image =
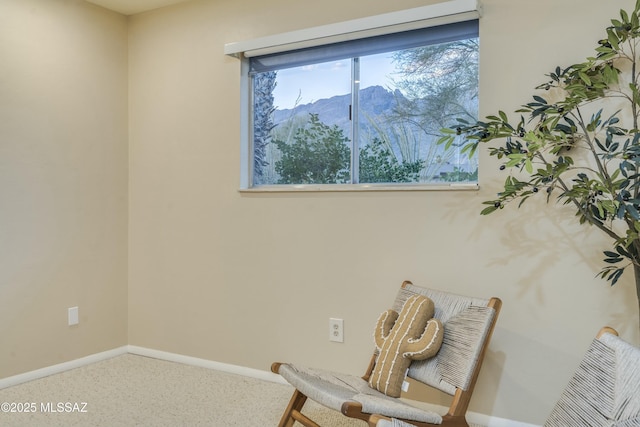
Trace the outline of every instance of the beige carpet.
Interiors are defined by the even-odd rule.
[[[133,355],[125,355],[41,379],[0,390],[0,404],[15,403],[13,410],[35,407],[36,413],[15,413],[0,411],[0,426],[31,427],[66,426],[173,426],[244,426],[276,426],[293,390],[290,386],[278,384],[202,368]],[[365,423],[347,419],[341,415],[310,402],[305,406],[308,414],[322,425],[331,426],[366,426]]]
[[[290,386],[193,366],[128,354],[59,374],[0,390],[0,426],[6,427],[137,426],[154,427],[158,426],[185,427],[207,426],[220,427],[234,426],[251,427],[276,426],[293,390]],[[333,427],[367,426],[364,422],[347,418],[308,400],[304,412],[322,426]],[[35,412],[5,412],[7,407],[11,410],[35,410]]]

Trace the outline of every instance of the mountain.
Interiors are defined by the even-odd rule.
[[[274,124],[277,125],[299,115],[307,115],[311,113],[317,114],[322,122],[329,125],[338,125],[348,136],[350,127],[349,112],[349,108],[351,104],[351,94],[335,96],[327,99],[321,99],[312,103],[300,105],[292,109],[275,110],[273,120]],[[399,90],[390,91],[381,86],[371,86],[360,90],[359,95],[361,118],[362,123],[366,123],[366,118],[381,118],[385,115],[391,113],[396,104],[406,99]]]

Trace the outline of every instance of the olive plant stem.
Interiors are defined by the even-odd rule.
[[[638,303],[639,317],[639,326],[640,324],[640,266],[634,263],[633,267],[634,269],[634,275],[636,290]]]

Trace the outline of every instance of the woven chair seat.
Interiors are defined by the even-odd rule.
[[[394,418],[394,419],[390,420],[382,419],[377,422],[376,427],[416,427],[413,425],[405,422]]]
[[[437,424],[442,424],[442,417],[438,413],[423,410],[409,404],[406,400],[389,397],[370,387],[367,381],[357,376],[310,368],[289,364],[281,364],[279,374],[298,390],[316,402],[334,410],[341,411],[342,405],[346,402],[358,402],[362,404],[364,413],[383,413],[389,416]]]

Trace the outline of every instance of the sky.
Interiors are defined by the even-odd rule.
[[[294,107],[299,96],[298,105],[304,105],[322,99],[326,99],[334,96],[347,94],[351,92],[351,59],[335,61],[287,69],[278,70],[277,85],[274,91],[274,103],[277,109],[290,109]],[[369,56],[361,58],[361,76],[360,88],[378,85],[388,88],[392,86],[392,79],[395,68],[390,58],[390,53]]]

